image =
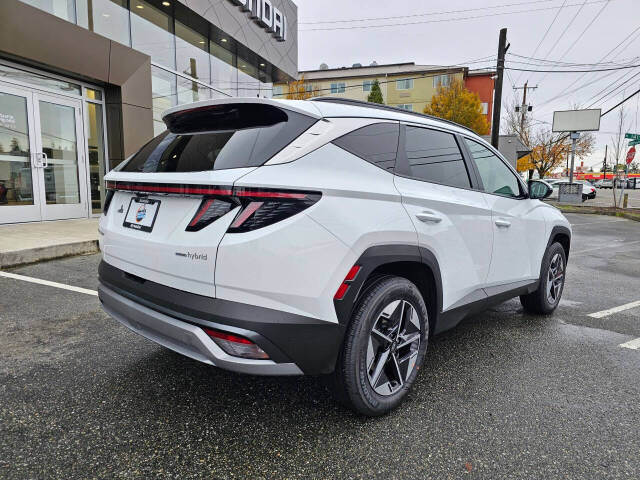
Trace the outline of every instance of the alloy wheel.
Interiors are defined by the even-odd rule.
[[[564,280],[564,262],[560,253],[556,253],[552,258],[548,270],[546,290],[547,290],[547,300],[551,305],[555,305],[559,300]]]
[[[421,336],[421,328],[419,315],[413,305],[405,300],[395,300],[388,304],[382,311],[374,323],[369,336],[366,358],[367,373],[370,385],[376,393],[385,396],[393,395],[403,386],[415,368]]]

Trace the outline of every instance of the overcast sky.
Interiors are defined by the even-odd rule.
[[[597,69],[640,64],[640,0],[404,0],[382,1],[348,0],[294,0],[299,8],[299,70],[316,69],[323,61],[331,67],[350,66],[356,62],[367,65],[374,60],[380,63],[414,62],[418,64],[467,65],[471,68],[494,67],[500,28],[507,27],[510,45],[508,60],[535,63],[541,62],[513,56],[517,54],[549,61],[591,64],[611,62],[607,65],[577,67],[528,65],[511,63],[513,67],[536,69]],[[509,71],[504,84],[503,108],[510,104],[515,94],[519,100],[523,90],[513,91],[513,85],[521,86],[525,81],[539,88],[528,93],[534,120],[551,123],[553,111],[571,108],[575,104],[585,107],[596,101],[592,108],[608,109],[640,87],[640,67],[616,71],[580,73],[546,73]],[[602,164],[605,143],[611,148],[611,135],[616,128],[617,110],[603,117],[595,151],[584,163],[598,167]],[[640,134],[640,94],[625,103],[631,130]],[[380,18],[380,20],[343,22],[347,20]],[[474,63],[467,62],[485,57],[494,58]],[[608,53],[631,34],[615,51]],[[376,29],[372,25],[388,25]]]

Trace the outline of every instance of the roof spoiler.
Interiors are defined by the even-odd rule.
[[[288,110],[318,119],[322,118],[320,111],[310,102],[295,100],[279,100],[264,98],[254,98],[230,97],[222,99],[207,100],[176,106],[164,111],[162,115],[162,119],[180,112],[200,110],[201,111],[211,107],[219,106],[249,104],[271,106],[283,110]]]

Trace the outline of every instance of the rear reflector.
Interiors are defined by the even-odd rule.
[[[346,294],[349,288],[350,284],[356,277],[361,268],[361,265],[353,265],[345,277],[345,278],[339,287],[334,296],[334,300],[342,300]]]
[[[257,359],[269,359],[268,354],[261,349],[258,345],[247,339],[233,334],[207,328],[203,328],[204,332],[224,351],[230,355],[244,358]]]

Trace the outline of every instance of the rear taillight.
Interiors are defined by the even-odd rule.
[[[224,351],[230,355],[244,358],[257,359],[269,359],[268,354],[252,341],[243,337],[213,329],[203,328],[204,332]]]
[[[317,202],[321,197],[321,193],[316,192],[270,189],[201,185],[165,184],[111,181],[106,183],[108,191],[121,190],[146,194],[152,193],[202,196],[202,201],[186,228],[186,231],[199,231],[236,208],[240,207],[228,229],[228,233],[238,233],[250,231],[271,225],[290,217],[308,208]]]
[[[238,205],[230,201],[219,198],[205,198],[201,203],[196,213],[186,228],[186,231],[199,231],[227,213]]]
[[[107,214],[109,207],[115,193],[114,190],[107,190],[106,192],[103,209],[103,214]]]
[[[321,198],[321,193],[309,192],[240,188],[235,188],[233,194],[242,207],[228,229],[230,233],[246,232],[268,226],[290,217],[308,208]]]

